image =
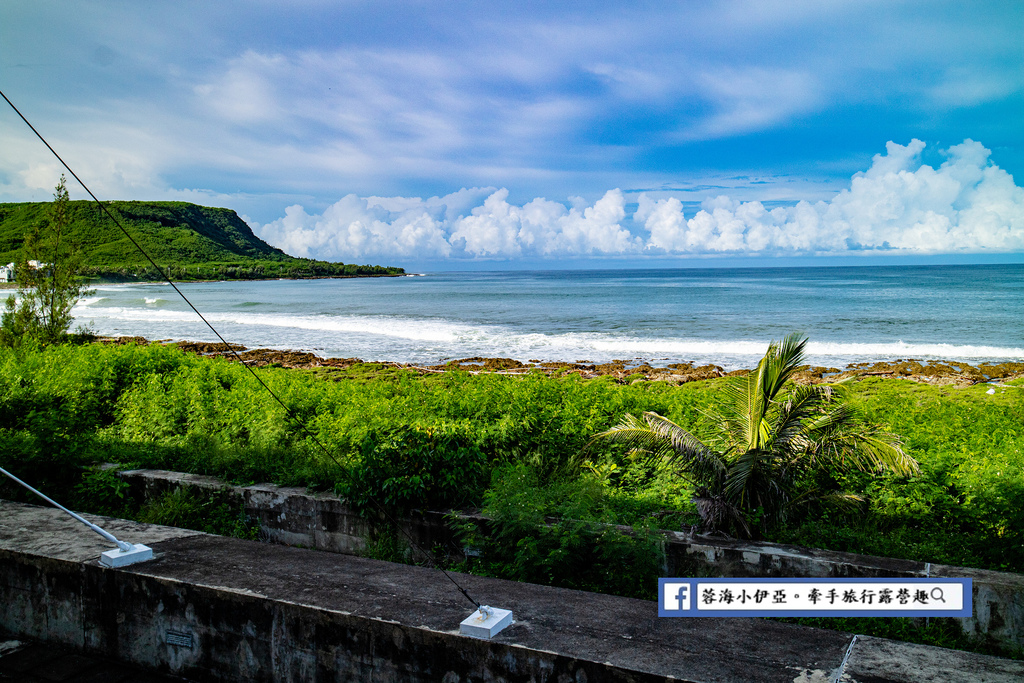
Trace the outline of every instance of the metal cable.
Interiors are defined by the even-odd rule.
[[[337,464],[343,473],[345,468],[323,443],[312,433],[298,417],[259,376],[252,367],[246,364],[237,352],[202,314],[157,263],[149,255],[110,211],[96,196],[2,91],[0,95],[73,177],[137,249],[162,276],[165,280],[226,347],[235,358],[275,400],[295,422],[306,436]],[[405,535],[408,540],[427,560],[436,569],[442,572],[477,609],[482,605],[469,595],[467,591],[444,569],[438,565],[432,558],[381,504],[370,496],[369,499],[388,520]]]
[[[127,552],[133,548],[132,544],[119,540],[111,533],[86,519],[55,501],[1,467],[0,468],[0,474],[3,474],[30,491],[42,498],[49,503],[63,511],[85,525],[105,539],[113,543],[122,551]]]

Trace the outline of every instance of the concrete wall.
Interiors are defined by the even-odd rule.
[[[1024,575],[775,544],[746,542],[662,530],[665,576],[788,577],[923,577],[972,578],[973,584],[974,615],[960,620],[962,631],[974,638],[1016,648],[1024,648]],[[141,501],[183,486],[209,490],[227,490],[243,503],[246,514],[259,521],[263,535],[272,542],[343,553],[360,553],[371,536],[371,526],[334,495],[307,493],[304,489],[280,487],[267,484],[245,487],[231,487],[212,477],[154,470],[134,470],[119,473],[131,486],[131,494]],[[444,548],[450,556],[461,559],[463,551],[441,512],[421,512],[400,521],[405,531],[423,549]],[[485,517],[461,515],[463,519],[486,525]],[[619,527],[623,532],[630,533],[630,527]]]
[[[465,680],[499,681],[514,672],[519,680],[574,680],[666,681],[664,676],[626,671],[549,652],[538,652],[370,618],[267,599],[262,596],[43,558],[14,557],[0,550],[0,567],[7,568],[6,612],[0,621],[18,635],[59,643],[198,680],[225,681],[380,681],[453,682]]]
[[[200,681],[287,681],[321,683],[340,681],[444,683],[747,682],[768,683],[959,683],[963,681],[1014,683],[1024,679],[1024,662],[796,626],[763,619],[658,619],[657,603],[461,574],[452,577],[479,600],[513,610],[515,622],[489,641],[461,636],[457,626],[473,609],[438,570],[90,516],[86,516],[126,540],[151,546],[154,559],[119,569],[103,568],[96,559],[110,544],[54,508],[0,501],[0,632],[66,646]]]
[[[261,539],[280,544],[348,554],[361,554],[374,535],[374,525],[351,509],[337,496],[320,493],[308,493],[305,489],[264,484],[242,487],[229,485],[216,477],[158,470],[120,471],[119,476],[130,485],[129,494],[136,502],[151,500],[181,487],[222,492],[237,499],[249,518],[259,522]],[[424,511],[399,520],[405,536],[411,537],[420,548],[431,549],[439,546],[450,556],[461,559],[464,551],[446,522],[444,513]]]
[[[474,611],[470,604],[438,570],[195,533],[151,525],[121,524],[118,536],[153,547],[152,561],[117,569],[102,567],[96,560],[106,543],[56,509],[0,501],[0,631],[62,645],[201,681],[389,682],[394,681],[461,683],[553,683],[707,681],[825,682],[842,664],[852,636],[756,619],[711,620],[657,619],[656,603],[457,574],[452,577],[478,599],[513,610],[516,622],[488,641],[459,634],[459,622]],[[1000,659],[981,658],[982,667],[1003,666]],[[103,527],[119,521],[89,516]]]

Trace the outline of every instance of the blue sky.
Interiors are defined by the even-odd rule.
[[[1024,251],[1024,3],[1012,2],[551,2],[75,2],[35,0],[0,4],[0,86],[103,199],[183,199],[236,209],[267,240],[295,254],[336,260],[459,267],[573,263],[666,264],[892,259],[1013,260]],[[0,113],[0,201],[45,200],[51,193],[60,169],[12,112]]]

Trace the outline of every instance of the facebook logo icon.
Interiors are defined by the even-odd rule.
[[[689,611],[691,608],[691,588],[690,583],[662,581],[662,596],[661,607],[664,612]]]

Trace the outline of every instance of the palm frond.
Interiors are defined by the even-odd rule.
[[[834,406],[826,413],[811,421],[807,427],[813,441],[813,457],[842,466],[851,466],[864,471],[889,471],[902,476],[912,476],[919,472],[918,462],[903,450],[901,440],[895,435],[880,429],[864,421],[854,409],[844,404]]]
[[[773,422],[768,417],[779,394],[803,360],[803,351],[807,340],[794,333],[785,337],[781,343],[771,342],[766,353],[754,371],[729,383],[724,390],[727,408],[722,412],[735,420],[730,430],[738,445],[742,444],[744,450],[760,449],[774,438]]]
[[[792,508],[816,502],[834,506],[844,512],[854,512],[861,508],[866,501],[864,496],[847,492],[831,492],[823,493],[818,489],[810,489],[789,501],[787,507]]]
[[[845,512],[855,512],[863,507],[866,499],[863,495],[844,492],[836,492],[821,496],[818,500],[823,503],[832,505]]]
[[[766,455],[763,451],[755,449],[740,453],[730,465],[724,484],[724,492],[729,498],[742,504],[748,492],[748,486],[757,469],[760,459]]]
[[[654,412],[644,412],[643,417],[649,428],[670,443],[674,454],[673,460],[688,468],[702,471],[706,470],[710,473],[716,473],[725,469],[725,465],[717,454],[688,431],[666,418]]]
[[[671,448],[671,442],[667,442],[661,435],[651,429],[647,423],[627,413],[617,425],[603,432],[596,434],[588,444],[588,448],[599,440],[625,444],[636,450],[642,450],[659,455],[666,454]]]
[[[861,466],[862,469],[873,469],[877,471],[887,470],[902,476],[914,476],[920,472],[919,466],[916,460],[902,449],[902,444],[898,438],[886,432],[874,431],[858,433],[855,438],[857,445],[856,453],[862,454],[863,458],[870,466],[866,467]]]
[[[630,414],[626,414],[620,423],[610,429],[596,435],[591,442],[600,439],[627,445],[634,449],[639,449],[660,457],[692,473],[697,481],[703,481],[717,477],[726,468],[721,458],[688,431],[668,419],[653,412],[645,412],[642,420]]]
[[[763,513],[770,517],[783,508],[790,497],[790,493],[787,489],[790,477],[786,476],[784,458],[780,458],[778,454],[767,450],[754,450],[739,454],[730,466],[723,483],[723,494],[734,504],[743,509],[752,510],[760,507]]]
[[[781,403],[775,416],[776,421],[774,450],[781,451],[794,449],[801,450],[813,432],[811,425],[827,406],[831,399],[831,392],[818,385],[795,386],[785,401]]]
[[[751,527],[740,509],[719,495],[713,495],[706,491],[700,491],[692,499],[705,530],[722,530],[731,526],[738,528],[743,536],[749,537],[753,535]]]
[[[758,370],[759,388],[765,403],[770,403],[782,390],[797,368],[804,362],[804,349],[808,340],[797,333],[791,333],[784,338],[781,343],[774,343],[770,344],[768,351],[759,363]]]
[[[734,444],[743,450],[756,447],[757,435],[761,417],[758,404],[757,380],[753,372],[745,376],[734,378],[727,382],[723,388],[724,400],[719,409],[722,419],[721,425],[723,434]]]

